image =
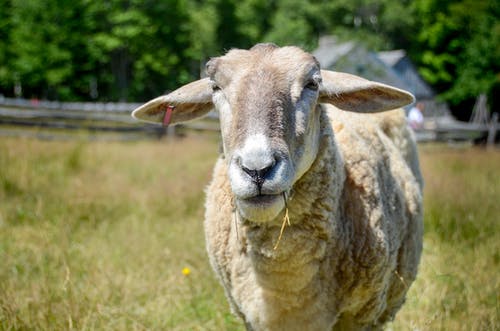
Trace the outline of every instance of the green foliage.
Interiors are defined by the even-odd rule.
[[[9,86],[9,82],[13,82],[11,77],[12,73],[8,64],[8,60],[11,56],[9,44],[10,35],[11,27],[11,22],[9,19],[9,13],[11,9],[10,1],[0,0],[0,92]]]
[[[247,48],[258,42],[272,42],[282,45],[294,44],[312,51],[317,45],[318,37],[332,33],[345,40],[356,40],[375,50],[402,48],[407,50],[422,74],[450,104],[461,107],[481,93],[488,93],[492,104],[499,103],[494,88],[500,84],[499,72],[500,44],[500,3],[494,0],[339,0],[331,1],[309,0],[207,0],[166,0],[162,1],[116,0],[105,1],[75,0],[70,2],[58,0],[25,1],[17,0],[0,0],[0,94],[66,100],[120,100],[143,101],[163,93],[191,80],[198,78],[207,59],[234,47]]]
[[[263,36],[264,41],[273,42],[279,45],[295,45],[303,47],[307,49],[312,49],[317,42],[314,32],[314,26],[315,18],[311,15],[314,11],[316,6],[308,1],[293,0],[289,1],[285,0],[278,0],[276,3],[276,8],[272,16],[268,18],[270,25],[270,30]]]
[[[8,60],[7,65],[11,72],[6,78],[15,84],[22,83],[25,90],[24,95],[38,94],[40,89],[44,89],[50,98],[61,93],[63,98],[68,91],[63,85],[71,80],[75,74],[74,53],[70,50],[79,39],[69,36],[75,36],[80,29],[76,25],[80,9],[77,4],[61,1],[56,4],[52,1],[18,1],[12,0],[10,4],[10,27],[7,39],[12,44],[7,54]]]
[[[40,1],[12,1],[0,1],[0,8],[10,8],[1,12],[3,17],[0,27],[0,34],[5,36],[0,43],[0,59],[10,59],[0,66],[1,93],[11,95],[16,84],[22,85],[24,97],[36,97],[67,100],[72,99],[130,100],[137,100],[154,96],[188,81],[193,75],[191,68],[193,59],[186,50],[190,48],[190,28],[187,1],[177,0],[154,2],[112,0],[103,3],[85,0],[65,1],[44,0]],[[6,47],[8,40],[13,47]]]
[[[417,50],[413,52],[418,61],[422,75],[442,93],[443,98],[453,106],[460,107],[462,103],[469,105],[480,93],[490,93],[495,85],[500,83],[500,65],[498,61],[500,57],[500,2],[492,0],[464,0],[460,1],[422,0],[417,0],[413,3],[416,16],[421,18],[418,36],[416,43],[425,51]],[[470,109],[461,109],[461,113],[470,112]],[[495,99],[499,96],[489,95]]]

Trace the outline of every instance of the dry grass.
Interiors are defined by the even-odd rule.
[[[203,211],[203,189],[208,182],[217,152],[217,140],[209,135],[170,142],[107,143],[101,142],[42,142],[34,140],[1,138],[0,146],[0,330],[243,330],[241,323],[230,315],[222,290],[209,267],[205,252],[202,227]],[[426,184],[426,229],[424,254],[419,278],[411,290],[406,305],[389,328],[395,330],[499,330],[499,279],[500,241],[499,237],[500,153],[472,149],[452,150],[437,145],[422,149],[422,161]]]
[[[440,146],[427,146],[421,149],[421,161],[425,182],[425,227],[424,250],[420,271],[417,281],[411,289],[406,304],[393,325],[396,330],[416,329],[421,330],[500,330],[500,202],[500,152],[469,148],[453,149]]]
[[[11,330],[57,330],[76,329],[137,330],[152,329],[175,330],[232,328],[234,322],[227,311],[222,293],[213,294],[213,289],[219,289],[208,265],[205,254],[202,227],[203,211],[203,190],[210,177],[212,164],[217,154],[215,139],[206,137],[168,143],[150,142],[128,143],[69,143],[6,139],[0,142],[0,257],[2,264],[0,271],[0,328]],[[181,271],[188,266],[192,273],[186,277]]]

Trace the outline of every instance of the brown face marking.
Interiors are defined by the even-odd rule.
[[[214,87],[213,102],[219,112],[225,159],[228,167],[228,175],[237,207],[243,217],[254,221],[263,222],[273,219],[284,207],[284,197],[288,194],[296,181],[311,165],[316,155],[319,138],[319,113],[316,109],[319,92],[317,83],[321,80],[319,65],[313,56],[295,47],[278,48],[271,45],[259,45],[249,50],[234,50],[221,57],[213,59],[207,64],[207,70]],[[316,85],[311,88],[312,79]]]
[[[226,99],[230,105],[232,116],[232,123],[229,137],[225,137],[230,148],[238,148],[247,136],[260,133],[269,138],[275,146],[293,143],[293,129],[295,125],[294,102],[298,98],[305,81],[312,70],[319,70],[319,66],[315,58],[296,47],[277,48],[277,46],[265,44],[256,46],[249,50],[232,50],[222,57],[212,59],[207,66],[207,72],[218,88],[222,90]],[[276,63],[280,63],[279,67]]]
[[[239,128],[243,130],[242,135],[246,137],[252,134],[256,134],[261,133],[273,141],[273,138],[284,139],[286,120],[291,111],[291,105],[289,91],[289,87],[286,81],[275,78],[281,74],[273,67],[262,65],[256,71],[248,74],[245,80],[248,84],[239,91],[238,98],[236,102],[237,111],[234,118],[235,123],[240,123]]]

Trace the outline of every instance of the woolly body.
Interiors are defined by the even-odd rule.
[[[292,226],[286,228],[278,249],[273,251],[282,221],[282,216],[270,223],[258,224],[242,220],[235,211],[225,160],[220,158],[215,167],[212,181],[207,190],[205,228],[208,254],[212,265],[223,285],[233,311],[244,319],[249,330],[351,330],[376,329],[392,318],[403,304],[408,287],[415,278],[422,248],[421,178],[414,140],[405,122],[403,111],[399,110],[376,114],[358,114],[341,111],[330,105],[322,106],[320,148],[312,166],[294,185],[292,198],[287,205]]]
[[[134,111],[133,116],[142,120],[161,123],[167,114],[166,109],[176,108],[169,116],[173,124],[202,116],[215,107],[219,114],[224,155],[216,163],[213,179],[207,191],[205,229],[209,259],[224,287],[232,309],[245,321],[248,330],[265,331],[292,330],[353,330],[376,329],[392,318],[402,304],[409,286],[415,277],[422,247],[421,179],[415,143],[401,110],[393,110],[415,101],[412,95],[402,90],[355,76],[321,69],[315,58],[299,48],[260,44],[249,50],[233,50],[207,63],[207,77],[183,86],[169,94],[152,100]],[[286,212],[292,224],[285,229],[278,248],[274,250]]]

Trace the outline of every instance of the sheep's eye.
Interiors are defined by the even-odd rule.
[[[309,81],[308,81],[304,87],[304,88],[309,89],[315,91],[317,91],[319,87],[318,81],[317,83],[315,80],[311,80]]]

